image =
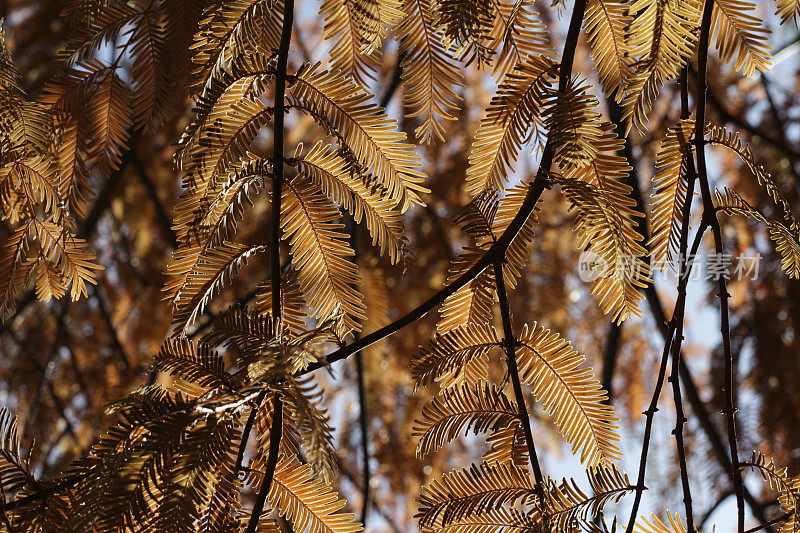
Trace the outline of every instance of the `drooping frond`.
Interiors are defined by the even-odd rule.
[[[529,58],[539,55],[548,56],[555,53],[550,43],[547,28],[540,20],[534,0],[491,0],[490,4],[494,12],[494,19],[491,32],[492,48],[499,51],[492,74],[496,80],[502,81],[508,73],[518,65],[526,62]]]
[[[667,515],[668,523],[663,522],[659,517],[654,514],[651,515],[651,519],[644,517],[637,519],[634,530],[635,533],[686,533],[686,529],[680,516],[677,512],[673,515],[667,511]]]
[[[701,3],[697,0],[666,0],[662,1],[638,0],[631,5],[630,12],[634,20],[630,29],[631,55],[637,59],[637,68],[625,87],[625,95],[622,101],[628,132],[632,127],[643,133],[647,120],[647,116],[658,94],[661,85],[678,74],[694,51],[697,35],[694,31],[701,21]]]
[[[359,331],[358,320],[363,319],[365,312],[361,296],[355,287],[362,283],[355,264],[348,259],[355,254],[347,243],[347,236],[341,230],[344,226],[337,221],[340,215],[337,209],[322,193],[321,189],[308,176],[298,176],[285,185],[281,208],[281,226],[289,243],[290,251],[298,272],[299,284],[315,316],[322,320],[344,313],[343,326],[348,331]]]
[[[329,424],[329,419],[326,409],[322,406],[323,394],[311,376],[290,379],[286,384],[279,387],[285,406],[286,412],[297,428],[308,460],[316,474],[321,474],[329,485],[336,477],[337,466],[336,453],[333,441],[333,429]]]
[[[625,1],[615,0],[589,0],[587,3],[584,24],[591,48],[591,55],[602,84],[605,94],[611,97],[621,98],[621,91],[632,73],[629,40],[627,32],[632,20],[628,11],[629,7]]]
[[[511,427],[499,430],[487,436],[486,442],[490,447],[488,451],[483,455],[482,460],[488,464],[493,464],[497,462],[504,463],[510,463],[522,468],[526,467],[529,463],[528,450],[526,445],[524,432],[521,423]]]
[[[0,490],[3,519],[0,523],[0,527],[6,526],[8,531],[22,531],[34,533],[43,533],[57,530],[64,521],[64,514],[69,505],[67,496],[54,489],[54,482],[40,482],[34,476],[28,463],[29,458],[23,458],[20,452],[21,440],[18,433],[17,420],[5,407],[0,407]],[[23,498],[38,494],[49,495],[41,499],[35,498],[22,505],[18,505],[11,509],[6,508],[6,499],[12,497]]]
[[[498,388],[488,383],[476,386],[464,385],[447,389],[439,396],[433,398],[431,402],[423,407],[421,414],[412,431],[412,436],[421,437],[417,447],[417,456],[423,457],[433,453],[462,433],[467,434],[471,431],[475,433],[492,432],[510,427],[514,428],[519,425],[517,410],[508,397]]]
[[[179,337],[166,340],[156,356],[152,367],[154,371],[165,372],[198,386],[205,391],[217,388],[224,388],[233,386],[231,377],[227,372],[223,358],[205,342],[198,343],[183,337]]]
[[[440,381],[459,373],[464,368],[475,358],[485,358],[489,352],[500,345],[501,341],[494,327],[487,324],[472,324],[459,327],[442,334],[437,333],[427,347],[421,348],[420,353],[411,361],[411,375],[418,386],[426,386],[435,381]]]
[[[721,126],[712,126],[708,134],[708,144],[724,146],[734,152],[750,170],[773,201],[782,211],[787,224],[794,230],[798,230],[798,223],[787,200],[770,175],[763,166],[757,162],[749,146],[742,143],[738,132],[730,132]]]
[[[381,23],[380,2],[373,0],[324,0],[320,12],[324,17],[324,35],[326,39],[335,41],[329,53],[331,66],[352,79],[361,86],[366,86],[374,79],[378,64],[378,53],[383,33]]]
[[[627,494],[635,491],[636,487],[632,485],[626,473],[615,466],[600,465],[596,467],[589,468],[586,472],[592,494],[588,496],[578,485],[574,479],[564,479],[560,485],[550,482],[547,492],[546,514],[551,521],[552,527],[557,531],[578,531],[582,525],[591,523],[594,518],[601,516],[605,505],[617,503]]]
[[[800,17],[800,1],[796,0],[777,0],[777,13],[781,18],[781,24],[783,24],[790,20],[797,26],[797,22]]]
[[[74,509],[81,511],[71,513],[65,527],[74,530],[89,531],[95,529],[110,531],[136,523],[157,530],[167,529],[178,532],[194,531],[194,521],[201,517],[197,507],[209,496],[221,476],[232,478],[233,450],[239,421],[237,416],[228,412],[218,416],[201,416],[195,409],[195,401],[153,385],[135,392],[111,408],[120,419],[96,444],[91,455],[77,464],[76,471],[82,476],[75,489]]]
[[[318,65],[303,65],[298,73],[290,78],[288,88],[294,105],[308,112],[338,138],[339,142],[349,149],[362,167],[369,170],[377,184],[385,188],[391,200],[397,202],[403,212],[413,203],[424,205],[418,194],[428,192],[422,184],[425,175],[416,169],[420,161],[410,145],[405,143],[406,134],[394,130],[395,121],[387,117],[383,110],[371,103],[371,95],[346,78],[324,70]]]
[[[460,98],[454,89],[462,84],[461,76],[452,59],[447,53],[442,28],[434,24],[435,12],[432,0],[405,0],[402,7],[404,16],[395,29],[399,42],[399,50],[403,57],[402,64],[403,100],[407,113],[406,117],[420,117],[423,123],[415,129],[415,135],[420,143],[431,143],[434,136],[444,142],[444,121],[455,120],[454,114],[459,108]]]
[[[199,254],[193,269],[186,276],[186,282],[176,295],[173,301],[175,309],[172,321],[173,325],[183,334],[186,330],[205,309],[215,294],[232,280],[254,255],[264,251],[264,246],[251,246],[230,242],[224,242],[220,246],[207,248]]]
[[[543,124],[542,114],[544,97],[556,71],[557,64],[547,56],[532,56],[528,62],[520,65],[506,77],[486,110],[469,156],[470,165],[467,175],[466,190],[474,198],[486,189],[502,190],[510,178],[514,164],[523,146],[532,140],[537,144]]]
[[[797,230],[792,230],[780,222],[768,218],[742,198],[735,191],[725,188],[723,194],[715,189],[715,203],[717,209],[730,214],[742,215],[762,223],[766,226],[770,238],[775,244],[776,250],[781,254],[781,267],[790,278],[800,278],[800,237]]]
[[[538,513],[532,512],[524,513],[513,508],[497,507],[493,509],[473,514],[452,522],[445,526],[437,527],[423,527],[422,531],[427,533],[539,533],[541,529],[541,521]]]
[[[291,162],[295,164],[300,172],[308,176],[325,194],[351,213],[358,224],[364,221],[372,237],[373,244],[379,247],[382,255],[387,255],[392,263],[398,262],[403,255],[404,249],[402,215],[380,187],[375,186],[366,181],[360,173],[343,158],[332,151],[330,147],[318,142],[304,155],[295,157]]]
[[[794,533],[800,529],[800,485],[800,476],[789,476],[786,467],[780,468],[775,465],[773,459],[758,451],[754,451],[750,460],[741,464],[745,468],[749,468],[757,471],[772,490],[778,492],[778,499],[781,509],[789,515],[782,523],[780,529],[781,533]]]
[[[355,521],[354,514],[340,512],[346,503],[339,495],[314,474],[310,465],[299,464],[296,459],[283,456],[278,462],[267,499],[278,510],[280,514],[290,520],[297,531],[309,531],[313,533],[349,533],[363,530],[361,524]]]
[[[205,84],[208,88],[216,78],[223,76],[224,67],[241,56],[255,53],[270,55],[278,48],[282,23],[283,0],[234,0],[211,5],[206,10],[195,35],[193,47],[194,53],[193,61],[196,66],[192,74],[193,80],[192,87],[193,93]]]
[[[770,59],[770,52],[771,48],[767,43],[767,37],[771,32],[764,27],[762,20],[755,15],[756,4],[742,0],[715,0],[712,15],[712,26],[716,34],[716,46],[722,59],[727,62],[734,60],[734,68],[742,71],[745,76],[753,77],[756,71],[767,72],[771,66]]]
[[[537,209],[534,209],[507,248],[503,268],[505,281],[508,287],[513,289],[516,285],[517,280],[521,277],[522,271],[528,260],[529,249],[534,237],[534,227],[538,224]],[[502,235],[521,208],[530,188],[530,184],[520,184],[507,191],[505,195],[500,201],[492,223],[492,232],[496,238]]]
[[[598,144],[602,136],[600,116],[596,109],[598,103],[596,98],[587,93],[587,85],[574,77],[567,86],[564,92],[550,91],[545,102],[546,108],[544,112],[545,124],[549,137],[548,141],[553,145],[554,153],[553,161],[563,167],[582,166],[594,159],[598,151]]]
[[[494,215],[498,207],[497,195],[492,190],[487,190],[478,197],[452,214],[451,219],[475,244],[465,246],[448,271],[447,283],[451,283],[471,267],[482,257],[488,247],[495,239],[492,227]],[[483,325],[491,322],[492,308],[495,298],[494,269],[487,268],[463,287],[447,298],[442,304],[439,310],[442,319],[437,323],[437,332],[444,333],[457,327],[472,324]]]
[[[649,269],[642,259],[646,252],[640,244],[641,236],[634,229],[632,219],[636,214],[629,206],[624,204],[619,207],[613,201],[614,197],[587,182],[566,178],[557,180],[576,215],[573,228],[577,234],[580,248],[588,253],[584,258],[590,267],[588,274],[593,283],[592,292],[598,299],[600,308],[619,323],[628,318],[642,315],[638,303],[645,298],[638,290],[645,287],[650,280]]]
[[[442,304],[439,310],[442,319],[437,323],[437,332],[445,333],[461,326],[470,325],[485,325],[491,323],[492,309],[495,298],[495,283],[493,269],[487,268],[472,280],[446,299]],[[471,246],[465,248],[448,271],[447,283],[451,282],[471,267],[482,257],[485,252],[483,248]]]
[[[445,35],[456,49],[454,53],[455,57],[469,64],[476,62],[479,68],[489,63],[494,52],[491,41],[491,33],[494,20],[492,5],[492,0],[442,0],[437,4],[438,12],[437,24],[444,28]]]
[[[607,402],[607,394],[589,369],[579,367],[585,362],[585,357],[577,352],[570,343],[557,334],[534,322],[530,327],[526,325],[519,336],[516,354],[521,380],[532,385],[535,398],[554,419],[555,423],[575,454],[580,453],[582,462],[591,466],[619,459],[622,455],[616,443],[620,438],[617,432],[616,417],[613,409]]]
[[[693,157],[691,141],[695,127],[693,120],[684,120],[668,129],[656,157],[656,173],[653,179],[653,193],[651,199],[652,224],[651,237],[649,244],[651,256],[656,266],[663,266],[665,262],[672,260],[678,251],[684,208],[687,197],[687,158]]]
[[[510,464],[497,463],[491,466],[486,464],[472,465],[466,469],[452,471],[443,475],[441,479],[435,479],[424,486],[418,498],[419,509],[415,517],[419,520],[420,527],[424,529],[434,528],[438,531],[447,526],[463,519],[496,509],[502,505],[518,503],[523,505],[536,503],[537,498],[533,480],[527,471]]]

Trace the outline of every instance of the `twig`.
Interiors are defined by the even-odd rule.
[[[555,153],[552,139],[548,138],[542,153],[539,169],[517,213],[503,233],[477,261],[463,274],[418,306],[399,319],[330,354],[322,361],[312,363],[303,373],[308,373],[327,366],[332,363],[346,358],[415,322],[440,305],[444,300],[471,281],[488,267],[503,258],[507,249],[535,208],[543,192],[548,186],[548,177]],[[559,92],[565,92],[571,76],[574,59],[587,0],[576,0],[566,38],[561,60],[559,78]]]
[[[506,353],[506,357],[508,372],[514,391],[518,411],[517,415],[524,432],[529,458],[534,474],[541,512],[543,519],[543,531],[549,530],[545,506],[546,501],[544,486],[544,479],[538,459],[533,439],[530,421],[520,381],[515,351],[516,345],[516,339],[511,321],[511,316],[503,274],[502,261],[498,261],[494,265],[496,285],[503,327],[503,342]]]
[[[695,138],[698,174],[704,207],[704,219],[710,225],[714,238],[715,253],[719,256],[723,253],[723,244],[721,230],[711,195],[707,170],[704,132],[707,82],[706,81],[709,39],[711,30],[713,0],[705,0],[698,45],[698,76]],[[725,399],[725,413],[731,461],[731,475],[737,503],[738,523],[738,532],[743,533],[745,517],[744,512],[744,487],[739,464],[735,424],[733,361],[731,348],[728,300],[731,296],[727,291],[727,283],[724,275],[719,275],[718,280],[718,296],[720,300],[720,324],[723,346],[725,381],[724,391]]]
[[[246,533],[255,533],[268,495],[277,464],[280,447],[280,443],[283,424],[283,409],[281,397],[276,394],[274,400],[273,418],[270,433],[270,443],[268,456],[263,479],[260,489],[256,497],[253,509],[247,527]],[[287,0],[288,3],[293,0]]]
[[[284,139],[285,95],[289,49],[291,40],[294,12],[294,0],[285,0],[281,38],[276,67],[275,84],[273,152],[273,182],[270,245],[271,309],[273,318],[280,326],[281,312],[280,226],[281,196],[284,175]],[[280,446],[283,412],[281,396],[276,393],[274,397],[273,421],[270,436],[270,445],[265,474],[248,524],[247,533],[255,533],[270,487],[277,463]]]
[[[787,520],[793,516],[793,512],[789,512],[782,515],[768,522],[760,524],[761,525],[748,529],[743,533],[754,533],[761,530],[766,529],[772,526]]]

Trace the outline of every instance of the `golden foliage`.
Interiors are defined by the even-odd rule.
[[[535,323],[524,327],[517,340],[516,354],[521,380],[532,385],[535,398],[554,419],[555,423],[572,448],[573,453],[580,453],[581,462],[592,466],[621,458],[621,451],[614,441],[619,441],[614,410],[607,402],[607,394],[589,369],[579,368],[585,361],[585,357],[577,352],[570,343],[557,334]]]
[[[655,2],[647,0],[638,0],[630,6],[630,11],[634,16],[630,31],[630,53],[637,61],[637,67],[625,87],[622,102],[625,109],[624,114],[628,124],[628,131],[634,127],[640,132],[644,132],[647,116],[658,94],[660,86],[677,75],[693,52],[697,39],[694,29],[700,24],[701,4],[696,0],[670,0]]]
[[[415,168],[419,165],[419,158],[412,149],[411,145],[404,143],[406,134],[393,130],[395,121],[387,117],[382,110],[370,102],[371,95],[349,80],[320,69],[319,65],[304,65],[292,79],[288,89],[293,99],[293,105],[309,112],[352,153],[361,167],[368,169],[371,174],[387,191],[390,199],[399,203],[401,211],[405,211],[412,203],[424,205],[418,195],[428,191],[421,185],[425,175]]]
[[[313,533],[346,533],[359,531],[363,529],[360,523],[355,522],[353,514],[339,512],[345,504],[334,491],[321,480],[315,477],[310,466],[301,464],[295,458],[281,457],[277,466],[267,499],[284,516],[291,520],[295,528],[301,531],[309,531]]]
[[[463,385],[444,390],[441,396],[434,397],[432,401],[422,409],[421,418],[416,421],[412,435],[421,438],[417,447],[417,456],[427,456],[454,439],[461,433],[494,432],[501,429],[514,428],[519,425],[517,411],[509,398],[500,390],[485,382],[482,386]]]

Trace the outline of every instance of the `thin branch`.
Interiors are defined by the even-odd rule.
[[[281,197],[284,178],[284,141],[285,93],[289,50],[291,41],[294,11],[294,0],[285,0],[281,38],[276,67],[275,84],[273,152],[273,188],[271,222],[270,245],[271,310],[273,319],[280,325],[281,313],[280,217],[281,213]],[[278,458],[282,430],[283,410],[281,396],[276,393],[274,397],[273,421],[270,436],[270,444],[264,477],[248,524],[247,533],[255,533],[272,481]]]
[[[549,187],[548,177],[555,153],[552,139],[548,138],[542,153],[539,169],[517,213],[503,233],[471,267],[455,280],[399,319],[328,355],[324,360],[311,364],[303,373],[312,372],[335,362],[346,358],[415,322],[440,305],[450,296],[475,278],[488,267],[504,257],[507,249],[533,211],[545,189]],[[566,38],[560,66],[559,83],[559,92],[563,93],[567,88],[570,79],[587,0],[576,0]]]
[[[787,520],[793,516],[793,512],[789,512],[782,515],[774,519],[755,527],[748,529],[743,533],[753,533],[769,528],[774,525],[778,524]]]
[[[518,411],[517,415],[524,432],[526,444],[537,487],[537,491],[543,519],[543,531],[549,531],[548,522],[545,510],[545,502],[544,479],[537,455],[527,408],[520,381],[516,357],[516,339],[511,321],[511,316],[503,274],[502,261],[497,261],[494,266],[496,285],[503,327],[503,341],[506,354],[507,368],[513,387]]]
[[[283,423],[283,407],[281,398],[276,393],[274,400],[273,418],[270,433],[270,441],[269,452],[265,469],[264,477],[259,491],[257,495],[247,528],[246,533],[254,533],[257,531],[258,523],[264,507],[270,488],[276,467],[279,454]],[[288,3],[293,0],[287,0]]]
[[[715,252],[719,258],[723,252],[723,244],[721,230],[711,195],[706,162],[704,130],[706,105],[708,48],[712,22],[713,0],[705,0],[698,46],[698,72],[695,139],[697,160],[697,167],[704,208],[704,220],[710,225],[714,238]],[[730,295],[727,290],[727,282],[724,275],[719,275],[718,280],[718,296],[720,300],[720,324],[723,346],[725,381],[724,389],[725,401],[724,413],[725,413],[731,461],[731,476],[737,503],[738,523],[738,532],[743,533],[745,517],[744,502],[744,487],[739,463],[735,424],[733,360],[731,346],[729,316],[729,301]]]

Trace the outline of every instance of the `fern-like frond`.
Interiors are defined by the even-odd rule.
[[[232,280],[254,255],[264,251],[264,246],[251,246],[230,242],[224,242],[220,246],[208,248],[199,254],[193,269],[186,275],[186,282],[176,295],[173,301],[174,309],[172,323],[182,335],[186,330],[205,309],[215,294]]]
[[[422,410],[421,415],[412,430],[412,436],[421,437],[417,447],[417,456],[423,457],[433,453],[462,433],[470,433],[491,432],[519,425],[517,410],[509,398],[498,388],[488,383],[475,386],[463,385],[447,389],[439,396],[433,398]]]
[[[495,297],[495,285],[493,269],[486,269],[463,287],[444,300],[439,310],[442,319],[437,323],[437,332],[445,333],[461,326],[490,324],[492,315],[492,307]],[[475,264],[484,255],[485,249],[471,246],[465,248],[459,256],[454,261],[448,272],[447,282],[450,283]]]
[[[156,356],[151,370],[167,373],[197,385],[206,391],[218,388],[227,388],[233,385],[231,378],[226,369],[222,356],[204,342],[199,343],[183,337],[166,340]]]
[[[192,46],[194,53],[193,61],[196,66],[192,74],[193,80],[191,88],[194,93],[204,85],[208,86],[214,83],[214,79],[223,75],[225,66],[245,55],[271,55],[278,47],[282,22],[283,0],[233,0],[210,5],[205,10]]]
[[[634,229],[632,219],[637,213],[624,204],[619,207],[613,203],[614,196],[606,194],[603,190],[584,181],[566,178],[557,180],[576,215],[574,229],[578,236],[579,248],[590,253],[593,283],[592,292],[598,299],[600,308],[618,323],[633,316],[642,316],[638,304],[645,297],[638,291],[650,282],[648,266],[642,259],[646,252],[639,243],[641,236]]]
[[[490,35],[492,42],[491,47],[495,50],[499,50],[493,71],[493,76],[497,81],[502,81],[508,73],[518,65],[526,62],[530,57],[540,55],[548,56],[553,55],[554,51],[550,43],[547,28],[540,20],[534,0],[491,0],[490,5],[494,12],[494,19]]]
[[[375,79],[375,72],[378,66],[378,55],[382,34],[380,3],[376,0],[323,0],[320,12],[324,17],[324,37],[334,42],[329,54],[332,67],[362,86],[366,86]]]
[[[632,20],[627,2],[618,0],[591,0],[587,1],[584,23],[591,48],[591,55],[595,63],[595,67],[606,95],[613,98],[621,98],[622,90],[632,73],[629,40],[627,32]]]
[[[454,120],[461,100],[454,88],[463,84],[460,72],[447,52],[441,27],[435,24],[436,13],[433,0],[404,0],[403,9],[404,16],[395,29],[399,42],[399,50],[403,57],[402,63],[403,99],[408,117],[420,117],[423,123],[415,129],[415,135],[420,142],[430,143],[434,136],[444,142],[444,121]]]
[[[678,251],[684,208],[687,197],[687,158],[693,157],[692,140],[695,125],[693,120],[684,120],[668,129],[656,157],[656,173],[653,179],[653,193],[651,199],[652,222],[651,237],[649,244],[651,256],[656,265],[663,265],[668,260],[672,260]]]
[[[797,26],[797,22],[800,17],[800,1],[796,0],[777,0],[777,13],[781,18],[781,24],[783,24],[790,20]]]
[[[300,435],[302,444],[309,462],[314,470],[315,474],[321,474],[327,484],[331,484],[336,477],[337,467],[336,453],[333,441],[333,429],[330,425],[327,411],[322,407],[323,393],[311,376],[301,378],[292,378],[278,388],[281,394],[287,414],[296,426]]]
[[[605,505],[617,503],[627,494],[635,491],[636,487],[632,485],[626,473],[613,465],[608,466],[601,465],[587,469],[587,473],[592,495],[587,495],[577,484],[574,479],[564,479],[560,485],[550,482],[547,492],[546,514],[550,520],[555,531],[578,531],[582,525],[591,523],[594,518],[601,516]]]
[[[494,327],[487,324],[471,324],[453,329],[443,334],[437,333],[427,347],[421,349],[418,355],[411,361],[411,375],[418,386],[426,386],[435,381],[439,381],[459,372],[468,365],[471,360],[478,358],[485,358],[491,350],[501,345],[501,341]]]
[[[520,65],[506,77],[486,110],[469,156],[470,166],[468,170],[466,188],[468,193],[474,198],[487,188],[502,190],[510,178],[514,164],[523,146],[532,140],[537,145],[540,141],[539,136],[543,127],[542,112],[547,89],[552,82],[558,64],[547,56],[532,56],[528,62]]]
[[[650,0],[636,0],[629,9],[633,19],[630,29],[630,37],[631,55],[637,59],[637,67],[625,87],[625,95],[622,101],[628,131],[635,127],[640,133],[644,131],[647,117],[662,84],[678,75],[678,74],[694,51],[697,35],[694,30],[699,26],[701,15],[701,3],[697,0],[669,0],[654,2]]]
[[[686,533],[686,529],[680,516],[677,512],[673,515],[667,511],[667,523],[663,522],[658,516],[652,514],[650,519],[642,517],[635,522],[634,533]]]
[[[281,305],[281,322],[292,334],[299,334],[307,330],[306,318],[307,314],[305,301],[297,279],[297,271],[290,266],[281,273],[281,289],[280,293]],[[271,281],[268,280],[260,284],[256,297],[255,308],[260,315],[265,316],[271,313],[272,296]]]
[[[289,243],[290,251],[298,272],[299,284],[315,316],[322,320],[344,313],[343,324],[346,332],[359,330],[358,320],[365,318],[365,311],[361,296],[356,288],[362,282],[355,265],[349,258],[355,254],[347,243],[347,235],[342,232],[343,225],[337,221],[340,214],[333,204],[323,195],[321,190],[308,176],[298,176],[285,185],[281,208],[281,226]]]
[[[729,214],[735,214],[747,217],[762,223],[766,226],[770,238],[775,244],[776,250],[781,254],[781,267],[790,278],[800,278],[800,236],[796,230],[792,231],[782,223],[768,218],[742,198],[739,194],[725,187],[723,194],[715,189],[715,203],[717,209]]]
[[[589,369],[579,367],[585,362],[585,357],[577,352],[570,343],[557,334],[534,322],[529,328],[526,324],[518,338],[516,354],[521,380],[532,385],[535,398],[554,419],[556,425],[572,447],[573,454],[580,453],[582,463],[594,465],[620,459],[621,453],[615,442],[619,440],[614,410],[607,402],[607,394]]]
[[[757,162],[749,146],[742,142],[738,132],[730,132],[721,126],[711,126],[707,140],[708,144],[724,146],[734,152],[748,168],[776,205],[782,210],[785,221],[793,230],[798,230],[798,223],[792,211],[792,207],[770,175],[763,166]]]
[[[358,224],[364,221],[372,237],[372,243],[379,247],[382,255],[387,255],[392,263],[398,262],[403,255],[404,249],[402,215],[388,197],[383,189],[373,186],[343,158],[331,151],[330,147],[318,142],[305,155],[299,156],[291,160],[302,174],[307,175],[325,194],[351,213]]]
[[[486,464],[472,465],[466,469],[452,471],[443,475],[441,479],[436,479],[424,486],[418,498],[419,510],[415,516],[419,521],[420,527],[424,529],[434,528],[438,531],[447,526],[465,518],[498,508],[502,505],[511,505],[516,503],[524,505],[537,502],[536,490],[531,476],[527,471],[510,464],[497,463],[491,466]]]
[[[756,4],[742,0],[714,0],[712,16],[712,26],[716,34],[716,46],[722,59],[727,62],[734,60],[734,68],[742,71],[745,76],[751,77],[755,76],[756,71],[767,72],[771,66],[770,59],[770,52],[771,48],[767,43],[768,36],[771,32],[763,26],[763,22],[755,14]]]
[[[571,79],[564,92],[551,91],[545,101],[545,126],[548,131],[548,141],[552,144],[554,151],[554,162],[566,167],[581,166],[593,160],[598,152],[598,144],[603,134],[599,114],[596,110],[598,103],[596,98],[588,93],[586,84],[575,78]]]
[[[387,117],[383,110],[371,103],[371,96],[352,81],[338,74],[323,70],[317,65],[303,65],[298,73],[290,78],[288,88],[295,105],[308,112],[336,135],[340,143],[348,147],[363,168],[368,169],[378,184],[386,189],[391,200],[397,202],[403,212],[413,203],[424,205],[418,194],[428,192],[423,185],[424,175],[416,168],[420,162],[411,145],[404,142],[406,134],[394,130],[395,121]]]
[[[277,465],[267,499],[270,504],[277,508],[280,514],[290,520],[297,531],[310,531],[316,533],[349,533],[363,530],[361,524],[356,522],[353,514],[340,512],[346,502],[322,480],[315,476],[310,465],[299,464],[296,459],[283,456]]]
[[[800,529],[800,518],[798,514],[800,510],[800,476],[790,476],[785,467],[777,467],[772,458],[758,451],[754,451],[750,460],[741,464],[743,468],[748,468],[757,471],[772,490],[778,492],[778,499],[781,509],[789,516],[782,523],[780,529],[781,533],[794,533]]]
[[[539,533],[541,529],[541,521],[538,513],[532,512],[524,513],[513,508],[497,507],[493,509],[473,514],[452,522],[445,526],[437,527],[423,527],[422,531],[427,533]]]

